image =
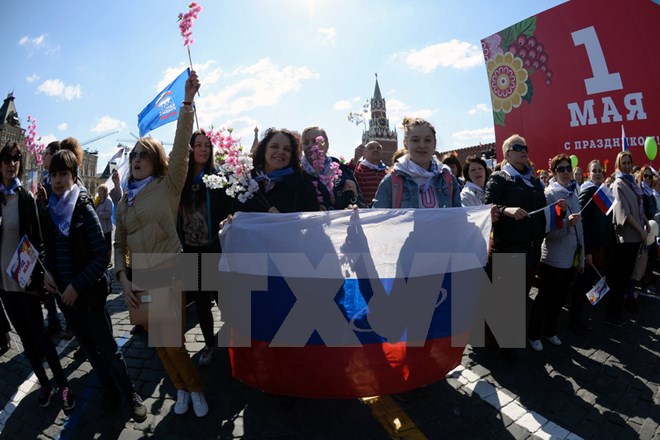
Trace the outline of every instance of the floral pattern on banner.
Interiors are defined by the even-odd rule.
[[[485,38],[482,42],[482,47],[487,67],[495,123],[504,126],[506,114],[518,107],[525,101],[531,104],[534,91],[532,80],[541,81],[548,87],[552,84],[553,73],[550,69],[548,63],[549,57],[544,45],[537,38],[534,34],[536,30],[536,18],[535,16],[509,27],[498,33]]]

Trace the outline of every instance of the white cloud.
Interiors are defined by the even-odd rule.
[[[485,127],[485,128],[470,130],[465,130],[452,133],[452,137],[461,141],[469,141],[469,140],[493,142],[495,138],[495,133],[493,127]]]
[[[409,105],[397,99],[389,99],[387,102],[387,113],[391,123],[399,128],[402,128],[401,123],[404,117],[408,116],[411,117],[418,117],[426,119],[431,119],[429,118],[439,110],[435,109],[423,109],[411,110]]]
[[[42,135],[40,138],[39,142],[45,144],[43,145],[47,145],[51,142],[58,140],[58,138],[53,134],[49,134],[47,135]]]
[[[121,130],[127,128],[127,124],[124,122],[107,115],[100,118],[96,118],[97,122],[91,131],[96,132],[103,132],[111,130]]]
[[[344,100],[340,100],[340,101],[335,102],[334,107],[335,110],[347,110],[351,108],[351,103],[348,101]]]
[[[81,86],[79,85],[72,86],[66,85],[59,79],[51,80],[50,79],[43,82],[37,89],[37,93],[44,93],[49,96],[54,96],[61,99],[70,100],[81,97]]]
[[[33,38],[29,36],[25,36],[19,39],[18,45],[26,48],[30,56],[34,53],[38,51],[42,52],[48,55],[58,55],[60,51],[60,47],[51,45],[46,40],[48,34],[42,34],[38,36]]]
[[[264,58],[252,65],[240,67],[224,76],[230,78],[237,77],[236,82],[228,85],[216,93],[204,93],[197,100],[199,114],[211,121],[215,121],[227,116],[233,117],[247,111],[262,107],[268,107],[278,104],[282,97],[286,94],[299,89],[303,81],[319,78],[319,75],[305,66],[300,67],[292,66],[278,67],[269,58]]]
[[[487,104],[479,103],[474,107],[466,112],[470,115],[475,115],[481,113],[486,113],[490,111],[490,109]]]
[[[351,100],[354,102],[362,101],[362,98],[358,96],[355,97]]]
[[[45,34],[42,34],[37,37],[31,38],[29,36],[25,36],[20,39],[18,43],[21,46],[27,46],[35,48],[39,48],[44,46],[45,40]]]
[[[220,68],[211,69],[216,63],[213,59],[206,62],[201,64],[195,64],[194,68],[199,77],[202,88],[206,85],[209,85],[217,82],[222,73]],[[182,63],[179,66],[168,68],[163,71],[161,80],[159,82],[156,86],[156,92],[160,92],[182,73],[189,66]]]
[[[68,126],[69,125],[65,122],[61,123],[62,124],[57,125],[57,128],[61,131],[63,131],[67,130]]]
[[[240,139],[242,145],[249,147],[251,146],[254,140],[254,128],[259,126],[258,121],[249,116],[241,116],[233,118],[227,119],[223,125],[223,127],[230,127],[234,129],[232,133],[233,137]]]
[[[318,31],[320,41],[331,44],[334,44],[336,35],[336,30],[333,26],[328,28],[319,28]]]
[[[402,57],[409,66],[424,73],[428,73],[439,67],[448,67],[458,69],[468,69],[479,65],[484,62],[483,55],[480,47],[478,47],[468,42],[463,42],[453,39],[451,41],[428,46],[419,50],[413,50],[396,56]]]
[[[40,79],[40,78],[37,74],[33,74],[25,78],[28,83],[32,83]]]

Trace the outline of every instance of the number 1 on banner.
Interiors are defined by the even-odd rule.
[[[571,33],[575,47],[584,44],[588,58],[594,77],[585,79],[585,85],[587,90],[587,94],[590,95],[615,90],[619,90],[623,88],[621,78],[619,73],[609,73],[604,54],[599,40],[594,27],[592,26]]]

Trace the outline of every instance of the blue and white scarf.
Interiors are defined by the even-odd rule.
[[[571,197],[578,197],[577,186],[577,182],[572,179],[566,187],[555,181],[551,182],[548,187],[548,190],[556,194],[561,198],[568,199]]]
[[[72,215],[80,192],[80,187],[74,183],[70,190],[68,190],[60,197],[52,193],[49,199],[48,208],[52,222],[56,225],[62,234],[67,237],[69,236]]]
[[[644,180],[641,187],[644,194],[645,195],[649,197],[653,197],[653,190]]]
[[[476,197],[480,200],[482,204],[485,204],[485,189],[470,181],[467,181],[464,188],[466,188],[475,194]]]
[[[269,173],[264,173],[263,170],[257,170],[257,175],[255,178],[256,182],[264,181],[264,184],[266,192],[270,191],[274,187],[275,183],[281,181],[285,176],[290,175],[294,173],[293,167],[287,167],[285,168],[279,169]]]
[[[421,193],[425,193],[429,188],[432,183],[433,179],[440,175],[444,171],[451,172],[451,169],[447,166],[441,163],[434,157],[432,158],[431,163],[430,170],[425,169],[411,160],[408,153],[406,154],[397,160],[397,161],[394,165],[394,170],[403,172],[409,175],[417,184]]]
[[[9,188],[8,188],[3,184],[5,183],[0,183],[0,193],[4,194],[5,195],[15,195],[16,193],[16,189],[22,185],[21,181],[16,177],[15,177],[11,184]]]
[[[128,185],[127,194],[127,198],[128,206],[132,206],[133,203],[137,195],[150,183],[155,179],[155,176],[150,176],[140,180],[131,180]]]
[[[319,175],[318,171],[313,167],[312,163],[307,160],[307,157],[303,155],[301,162],[303,169],[309,174],[313,176]],[[331,171],[330,166],[333,162],[331,156],[326,156],[324,164],[324,170],[319,174],[324,175],[328,175]]]
[[[509,176],[514,178],[515,180],[522,179],[526,185],[533,188],[535,186],[532,180],[532,172],[529,167],[525,166],[524,174],[522,174],[517,170],[509,163],[507,163],[502,167],[502,171],[509,175]]]
[[[370,162],[365,159],[359,163],[366,167],[373,170],[378,171],[383,171],[387,169],[387,167],[381,160],[379,164],[377,164],[377,165]]]

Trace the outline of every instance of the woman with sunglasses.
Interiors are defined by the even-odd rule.
[[[43,243],[35,200],[29,191],[24,188],[20,180],[23,171],[21,150],[17,142],[6,143],[0,151],[0,172],[1,176],[0,191],[0,216],[2,220],[0,231],[0,265],[3,269],[0,275],[0,293],[6,312],[24,347],[24,354],[37,377],[40,387],[37,401],[40,407],[47,407],[55,393],[43,365],[45,357],[57,384],[57,390],[65,412],[71,411],[76,403],[52,341],[42,329],[43,321],[40,299],[38,294],[43,278],[36,269],[31,279],[25,287],[21,287],[6,271],[22,237],[26,236],[35,248],[41,252]]]
[[[551,205],[562,199],[566,201],[566,213],[562,222],[557,222],[557,228],[549,231],[542,244],[542,252],[539,272],[540,280],[537,294],[532,307],[528,334],[530,346],[536,351],[543,351],[542,337],[555,347],[562,343],[557,334],[557,322],[564,297],[574,277],[576,268],[581,273],[584,269],[584,255],[581,251],[584,247],[584,235],[581,222],[577,183],[573,178],[571,160],[566,154],[559,154],[552,159],[550,166],[554,178],[546,190],[546,202]]]
[[[642,199],[643,201],[644,214],[647,220],[653,220],[658,211],[658,207],[653,190],[653,182],[655,175],[654,170],[648,165],[643,165],[637,175],[637,182],[643,193]],[[656,263],[657,257],[657,246],[649,246],[648,253],[647,267],[644,275],[639,282],[640,288],[645,289],[653,285],[654,281],[652,270]],[[625,305],[626,309],[632,312],[638,312],[638,306],[633,294],[633,292],[629,292],[626,298]]]
[[[118,203],[116,213],[115,254],[115,265],[117,277],[121,285],[128,307],[136,310],[140,305],[137,286],[133,285],[127,272],[134,263],[131,259],[140,255],[140,269],[146,269],[150,277],[171,278],[176,271],[177,265],[173,260],[172,255],[180,253],[182,249],[176,229],[176,222],[181,194],[186,178],[189,154],[189,141],[192,134],[194,109],[192,103],[199,86],[199,81],[196,73],[192,70],[185,84],[185,99],[180,109],[174,143],[169,162],[161,143],[153,138],[140,138],[129,155],[130,164],[127,190]],[[165,370],[177,391],[174,414],[183,414],[188,411],[191,399],[194,411],[199,418],[205,416],[209,411],[203,392],[203,383],[183,343],[184,324],[181,318],[180,327],[175,330],[181,338],[181,342],[177,347],[166,337],[163,346],[155,347]],[[155,338],[171,329],[167,324],[152,322],[149,326],[149,338]],[[173,307],[179,307],[178,316],[184,316],[185,297]],[[160,300],[152,298],[152,303]]]
[[[529,293],[530,288],[538,267],[541,254],[541,247],[545,234],[546,221],[542,211],[531,215],[527,213],[546,207],[546,200],[543,184],[534,175],[528,163],[528,145],[522,136],[515,134],[504,141],[502,149],[505,162],[500,171],[493,172],[485,187],[485,203],[495,205],[500,213],[498,221],[493,224],[493,241],[490,255],[497,253],[524,253],[526,260],[526,279],[525,296]],[[497,347],[490,330],[486,329],[486,345]],[[503,354],[515,358],[515,353],[507,350]]]
[[[635,264],[637,252],[639,251],[641,243],[646,242],[649,226],[644,213],[643,200],[643,191],[637,184],[632,174],[633,165],[632,154],[628,151],[622,151],[617,155],[615,163],[616,170],[615,177],[611,190],[617,202],[613,209],[613,220],[616,237],[614,256],[612,263],[612,270],[608,277],[608,283],[610,290],[605,319],[607,323],[617,326],[624,325],[623,312],[624,300]]]

